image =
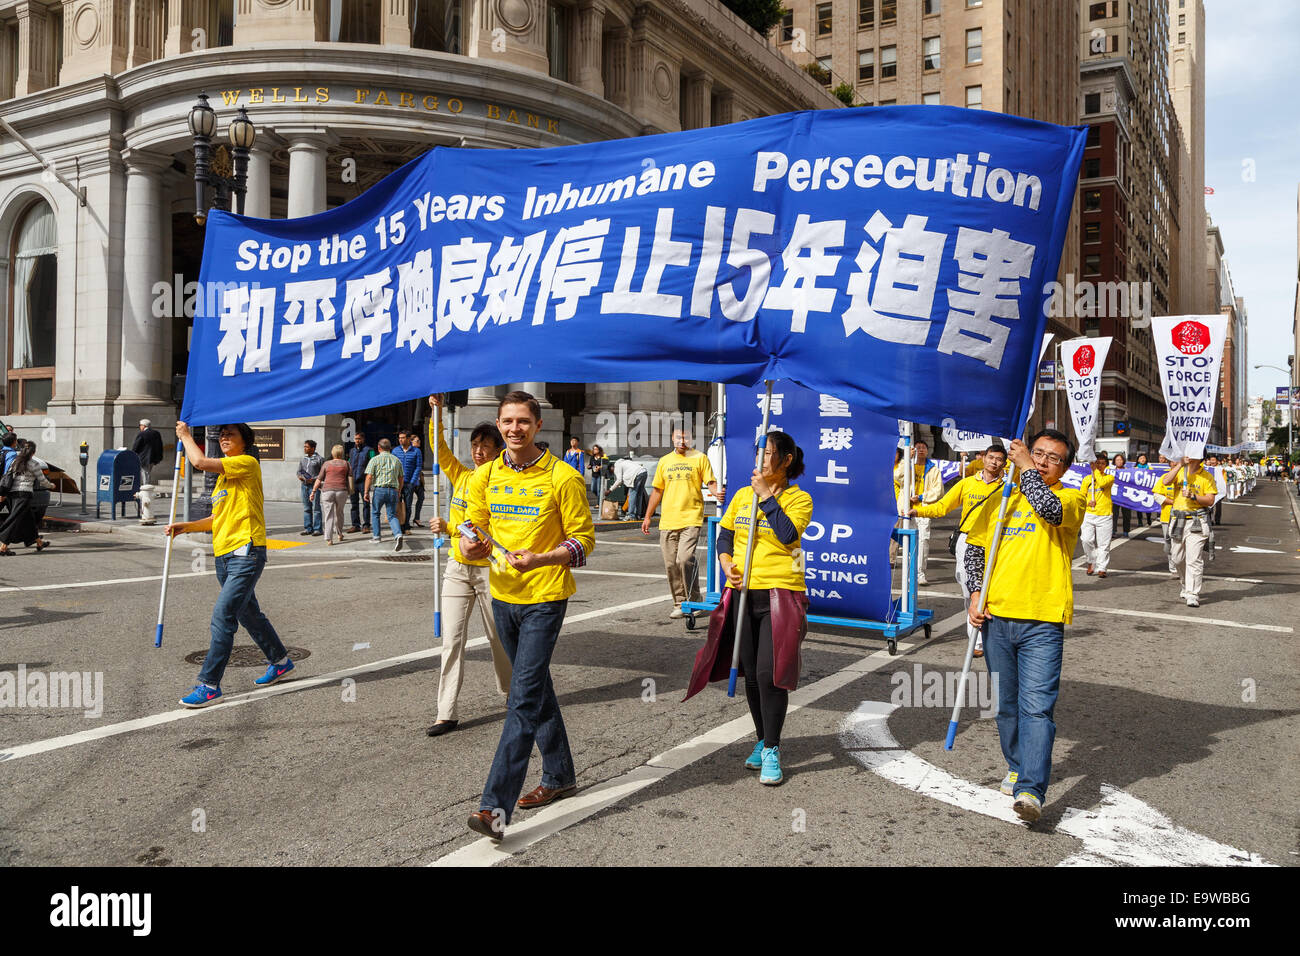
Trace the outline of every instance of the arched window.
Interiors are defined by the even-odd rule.
[[[57,232],[53,211],[45,201],[38,201],[21,219],[13,237],[9,289],[8,369],[7,410],[9,414],[44,414],[53,393],[57,312]]]

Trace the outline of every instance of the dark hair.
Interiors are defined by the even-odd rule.
[[[593,444],[592,448],[593,452],[598,451],[601,456],[604,456],[605,454],[603,447],[598,444]]]
[[[498,418],[502,407],[507,404],[526,404],[535,421],[541,421],[541,407],[536,398],[528,392],[520,391],[511,391],[501,398],[498,405]]]
[[[1065,445],[1067,449],[1065,467],[1070,467],[1074,462],[1077,450],[1075,444],[1061,431],[1054,429],[1043,429],[1031,436],[1028,447],[1031,451],[1039,439],[1045,438]]]
[[[10,430],[5,435],[2,441],[3,446],[8,447],[15,447],[17,442],[17,435],[15,431]]]
[[[34,455],[36,448],[35,444],[30,441],[24,441],[19,443],[18,451],[16,456],[11,463],[11,467],[14,474],[18,475],[25,471],[28,463]]]
[[[216,427],[218,435],[223,428],[230,428],[234,429],[239,433],[244,444],[244,449],[243,453],[258,459],[258,453],[254,443],[254,436],[251,427],[245,423],[226,423]],[[314,448],[316,443],[307,440]]]
[[[895,456],[895,465],[899,464],[902,458],[903,454],[903,449],[900,447],[896,447]]]
[[[405,435],[410,435],[414,433],[404,427],[398,430],[398,436]]]
[[[767,441],[774,445],[774,454],[779,462],[788,456],[792,456],[792,460],[786,471],[786,479],[792,482],[802,475],[804,470],[803,452],[797,445],[792,437],[781,431],[772,431],[767,434]]]
[[[310,446],[314,450],[317,446],[317,441],[310,439],[304,440],[304,444]]]
[[[494,443],[497,448],[503,448],[505,444],[499,430],[496,425],[490,422],[480,422],[472,431],[470,437],[470,444],[483,439],[487,439]]]
[[[994,441],[984,450],[984,454],[995,453],[1001,454],[1006,458],[1007,451],[1004,445],[999,441]]]
[[[917,446],[924,445],[929,449],[928,443],[923,439],[918,439],[913,442],[913,447]]]

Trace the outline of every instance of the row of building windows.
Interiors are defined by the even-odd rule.
[[[872,29],[878,24],[885,26],[896,23],[898,0],[859,0],[857,30]],[[826,2],[815,5],[815,28],[817,36],[830,36],[833,31],[833,3]],[[794,13],[787,9],[781,23],[782,31],[781,42],[791,42],[794,34]],[[938,15],[941,11],[942,0],[922,0],[922,16]],[[983,0],[949,0],[963,3],[966,9],[981,8]],[[877,3],[879,7],[879,17],[877,20]]]
[[[876,49],[858,51],[857,83],[871,82],[878,78],[884,80],[895,78],[897,74],[897,45],[880,47],[878,59]],[[940,37],[923,38],[922,53],[922,72],[935,72],[941,69]],[[982,29],[966,30],[966,55],[968,66],[982,63]],[[832,56],[824,55],[817,58],[817,68],[815,74],[826,86],[832,82]],[[980,105],[982,98],[977,96],[976,106]],[[980,86],[966,88],[979,91]]]

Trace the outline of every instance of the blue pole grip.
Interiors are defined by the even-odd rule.
[[[958,727],[958,721],[954,720],[950,722],[944,746],[945,750],[951,751],[953,748]]]
[[[728,688],[728,696],[734,698],[737,684],[738,672],[738,668],[732,668],[730,672]]]
[[[434,618],[434,636],[439,638],[442,636],[441,623],[441,612],[436,610],[435,609]]]
[[[159,623],[157,626],[154,644],[155,649],[162,646],[163,628],[163,624]]]

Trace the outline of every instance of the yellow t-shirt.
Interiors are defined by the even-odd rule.
[[[1003,481],[1001,476],[992,483],[985,482],[981,474],[974,474],[964,478],[953,484],[938,502],[931,504],[921,504],[914,507],[919,517],[932,518],[941,517],[961,506],[959,527],[966,532],[967,545],[985,546],[986,542],[987,519],[982,515],[991,501],[995,513],[1000,500]],[[980,509],[980,514],[971,514],[974,508]]]
[[[491,563],[488,559],[468,560],[462,555],[460,525],[465,519],[465,497],[469,482],[475,470],[461,463],[446,444],[442,424],[438,421],[436,438],[434,421],[429,422],[429,445],[438,449],[438,464],[451,486],[451,497],[448,516],[449,532],[453,557],[460,563],[471,566],[487,566]]]
[[[1099,478],[1094,470],[1090,470],[1088,474],[1083,481],[1079,491],[1084,494],[1086,499],[1086,513],[1100,516],[1110,516],[1113,512],[1113,501],[1112,497],[1115,478],[1113,474],[1103,473]]]
[[[1162,509],[1162,521],[1169,520],[1165,509],[1189,512],[1203,510],[1202,506],[1193,500],[1193,496],[1218,495],[1217,484],[1212,474],[1203,468],[1198,468],[1189,483],[1184,481],[1186,469],[1180,469],[1177,483],[1171,485],[1169,481],[1172,471],[1161,478],[1156,487],[1156,492],[1172,499]]]
[[[704,520],[704,502],[701,487],[715,480],[708,456],[697,450],[691,450],[684,456],[674,451],[660,458],[655,471],[652,487],[662,492],[659,527],[662,532],[700,526]]]
[[[465,514],[477,526],[487,529],[503,546],[513,551],[526,550],[542,554],[555,549],[571,536],[580,543],[588,557],[594,550],[595,532],[582,475],[547,451],[538,463],[518,473],[503,462],[503,453],[472,472],[465,495]],[[497,563],[490,575],[490,587],[493,598],[512,604],[532,604],[566,599],[577,590],[569,567],[547,566],[520,574],[497,553]]]
[[[773,532],[762,509],[758,509],[759,531],[754,548],[750,587],[758,589],[782,588],[799,591],[806,590],[801,538],[811,519],[813,508],[812,497],[796,485],[789,485],[775,496],[779,506],[792,523],[800,536],[789,546],[780,541]],[[747,546],[754,492],[751,486],[740,490],[732,499],[721,521],[721,527],[734,531],[733,561],[743,565]],[[728,580],[727,587],[733,587]]]
[[[1051,489],[1061,501],[1063,512],[1062,523],[1057,526],[1050,525],[1039,517],[1018,486],[1008,500],[1007,517],[993,570],[985,585],[988,589],[986,607],[990,614],[1000,617],[1070,624],[1073,610],[1071,563],[1085,512],[1086,498],[1082,492],[1067,488],[1058,481]],[[997,513],[993,511],[988,523],[991,532]]]
[[[249,543],[256,547],[266,547],[262,476],[259,462],[252,455],[238,455],[222,458],[224,473],[218,476],[212,496],[213,518],[212,532],[214,555],[223,556]]]

